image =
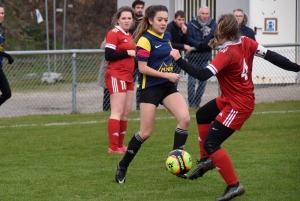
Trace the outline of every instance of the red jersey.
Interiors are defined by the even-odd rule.
[[[235,43],[231,42],[225,43],[218,53],[215,58],[207,67],[215,74],[218,79],[222,93],[221,98],[230,104],[235,110],[252,111],[254,108],[254,99],[255,101],[254,92],[254,87],[252,79],[252,72],[253,58],[255,54],[258,47],[258,43],[250,38],[245,37],[241,37],[241,40]]]
[[[134,50],[136,49],[136,45],[134,44],[132,40],[132,36],[129,32],[125,32],[121,27],[117,26],[113,28],[107,33],[106,38],[106,43],[105,47],[113,49],[117,52],[119,52],[129,50]],[[133,82],[134,61],[134,57],[130,56],[120,60],[114,61],[108,61],[108,64],[106,73],[106,77],[108,76],[112,76],[119,79],[129,82]]]

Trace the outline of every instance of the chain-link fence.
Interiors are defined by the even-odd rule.
[[[15,61],[12,65],[8,65],[5,60],[3,63],[3,69],[9,81],[12,91],[12,97],[0,107],[0,117],[9,117],[39,114],[89,113],[98,112],[109,109],[109,97],[103,87],[99,86],[98,81],[99,68],[103,57],[103,50],[62,50],[58,51],[17,51],[7,52],[14,56]],[[269,102],[285,100],[300,100],[300,77],[299,73],[284,71],[260,58],[254,58],[253,78],[255,86],[256,102]],[[292,61],[296,62],[300,62],[300,44],[287,44],[283,45],[264,45],[267,47],[287,57]],[[207,81],[200,105],[201,106],[219,95],[219,91],[218,82],[214,76]],[[193,84],[185,73],[181,71],[182,77],[178,85],[179,90],[186,100],[190,107],[198,107],[199,105],[192,105],[188,99],[193,90],[197,89],[198,84],[197,80],[193,89],[188,89],[188,85],[193,87]],[[203,60],[200,53],[199,57],[195,57],[187,55],[188,62],[195,63],[207,63],[205,59]],[[132,109],[136,110],[136,100],[133,101]],[[195,100],[199,99],[198,93],[195,93]],[[218,51],[213,51],[213,56]]]

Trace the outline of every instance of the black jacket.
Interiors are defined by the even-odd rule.
[[[183,33],[180,27],[178,27],[174,21],[171,21],[167,26],[167,31],[169,31],[171,35],[171,41],[170,39],[173,48],[176,49],[180,50],[184,50],[184,44],[189,44],[188,35],[188,29],[186,34],[183,34]]]
[[[254,40],[256,40],[255,37],[255,32],[250,28],[244,25],[241,25],[240,29],[241,33],[242,36],[246,36]]]

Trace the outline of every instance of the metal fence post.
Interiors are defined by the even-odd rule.
[[[76,53],[75,51],[72,55],[72,113],[77,113],[77,104],[76,95],[77,89],[76,72]]]

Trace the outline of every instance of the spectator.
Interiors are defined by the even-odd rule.
[[[181,68],[198,79],[201,80],[206,80],[215,75],[220,83],[221,95],[207,103],[198,110],[196,116],[200,141],[199,142],[201,159],[194,171],[189,175],[189,179],[193,180],[203,176],[209,170],[216,168],[225,181],[227,186],[223,195],[216,199],[216,201],[225,201],[244,194],[245,190],[243,186],[239,181],[235,172],[230,158],[226,152],[221,146],[223,142],[231,136],[236,130],[240,130],[244,123],[251,115],[254,109],[255,101],[253,79],[252,81],[253,59],[254,56],[259,56],[279,67],[289,71],[300,72],[300,66],[281,55],[265,48],[252,39],[244,36],[240,37],[238,23],[233,14],[227,14],[221,16],[218,21],[218,25],[213,38],[209,44],[212,48],[216,45],[221,45],[221,49],[212,62],[204,69],[200,69],[184,61],[177,50],[173,50],[170,54]]]
[[[169,54],[172,48],[169,42],[170,40],[170,33],[166,31],[168,19],[168,9],[162,5],[154,5],[148,7],[145,12],[145,16],[140,24],[134,39],[137,44],[137,55],[139,70],[142,75],[142,88],[140,92],[140,129],[130,140],[127,151],[122,159],[118,164],[115,179],[117,183],[124,183],[126,178],[126,172],[129,165],[136,155],[144,142],[149,138],[152,133],[154,127],[156,110],[159,104],[164,105],[170,113],[174,115],[178,123],[175,130],[174,137],[173,149],[183,149],[188,135],[188,128],[190,121],[189,113],[187,105],[184,99],[177,89],[175,82],[178,82],[180,78],[179,74],[172,73],[172,59]],[[177,175],[178,177],[187,178],[185,174],[183,175]]]
[[[204,6],[199,9],[198,15],[194,18],[188,23],[189,37],[189,42],[192,47],[196,48],[196,51],[192,51],[191,53],[186,56],[190,64],[196,66],[200,69],[206,68],[208,62],[211,58],[212,54],[212,49],[208,45],[209,41],[213,38],[216,27],[216,23],[210,16],[210,9],[206,6]],[[205,90],[206,85],[206,81],[198,81],[198,86],[196,90],[195,89],[196,83],[196,79],[192,75],[188,75],[188,100],[190,108],[199,108],[201,100]]]
[[[252,29],[247,26],[246,25],[248,21],[248,16],[244,13],[242,9],[235,9],[233,12],[233,13],[235,17],[238,22],[240,29],[240,33],[242,36],[246,36],[254,40],[256,40],[255,37],[255,33]]]
[[[8,54],[4,52],[3,48],[4,38],[2,34],[2,30],[0,30],[0,90],[2,94],[0,96],[0,106],[7,100],[10,98],[11,98],[11,91],[10,86],[6,77],[6,76],[3,71],[2,66],[3,57],[6,57],[8,60],[8,64],[12,64],[14,61],[12,57]],[[0,24],[3,22],[5,14],[5,10],[3,5],[1,3],[0,6]]]
[[[107,67],[107,62],[104,57],[101,62],[99,71],[98,82],[99,86],[103,87],[103,111],[107,111],[111,109],[110,104],[110,95],[108,90],[105,84],[105,75]],[[105,45],[106,41],[104,38],[104,40],[101,44],[100,49],[105,49]]]
[[[124,144],[123,146],[124,138],[126,133],[128,117],[130,112],[133,99],[134,91],[133,73],[134,69],[135,45],[132,41],[132,35],[128,32],[134,21],[134,13],[131,7],[124,6],[119,8],[113,17],[112,21],[116,26],[109,31],[106,36],[105,54],[105,58],[108,62],[105,78],[105,83],[110,94],[111,112],[108,122],[109,145],[108,152],[110,154],[122,154],[128,149]]]
[[[143,13],[145,2],[140,0],[135,0],[132,4],[132,8],[133,8],[135,15],[135,22],[134,26],[130,29],[130,33],[133,35],[137,28],[143,18]],[[139,84],[137,84],[136,89],[136,110],[138,110],[140,109],[139,104],[139,96],[140,88]],[[135,64],[134,75],[134,82],[139,79],[139,75],[140,75],[138,68],[138,64],[137,60],[135,60]]]
[[[186,15],[184,11],[180,10],[175,13],[175,17],[173,21],[169,23],[167,27],[167,31],[169,31],[171,35],[171,42],[172,46],[174,49],[183,50],[187,51],[188,53],[191,52],[192,48],[187,44],[189,44],[188,35],[188,31],[187,26],[185,23]],[[173,73],[181,74],[180,73],[181,69],[177,66],[175,62],[173,64]]]

